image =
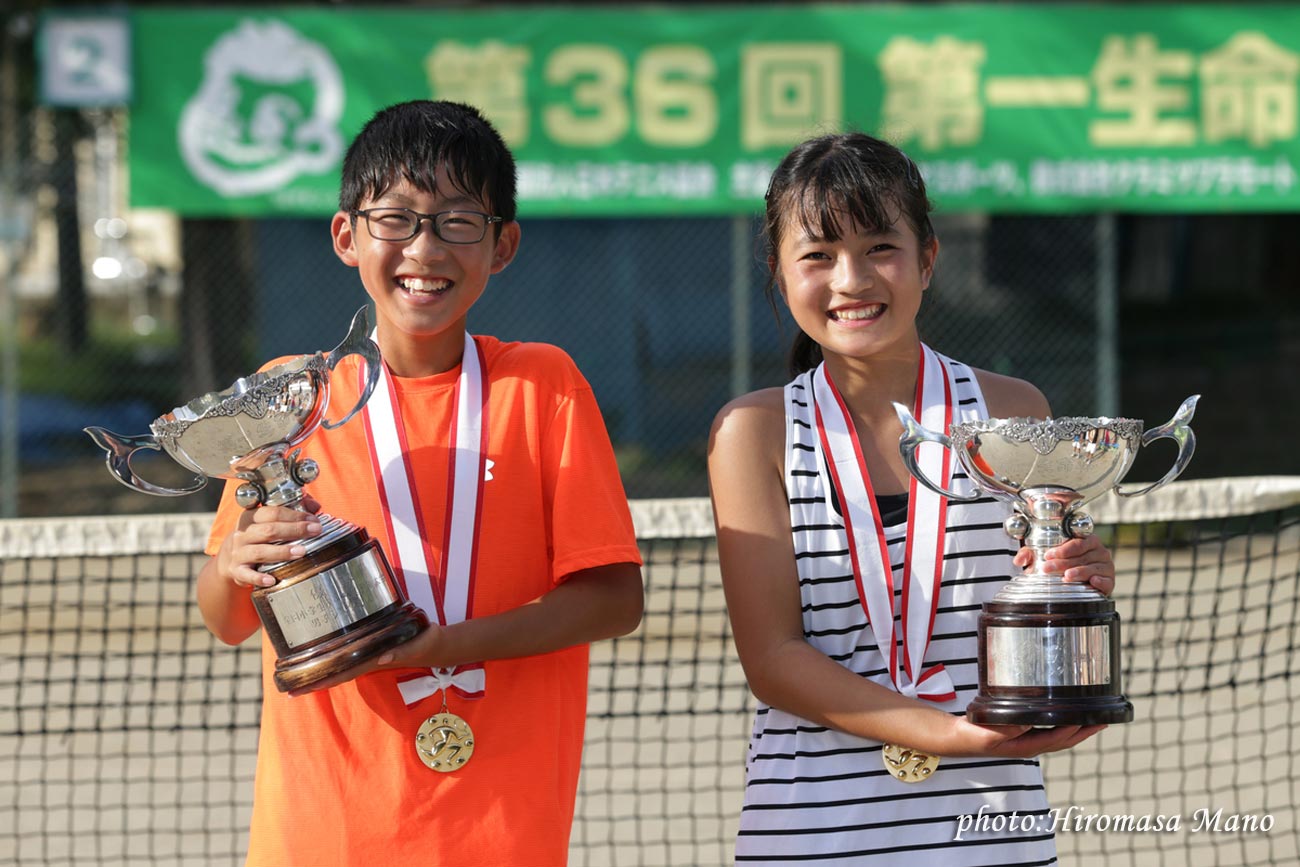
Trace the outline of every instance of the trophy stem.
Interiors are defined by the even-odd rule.
[[[1066,583],[1062,574],[1038,571],[1045,549],[1034,548],[1036,564],[1027,571],[1012,578],[994,597],[994,601],[1001,603],[1038,602],[1046,604],[1068,602],[1103,602],[1107,598],[1089,583]]]
[[[1105,600],[1105,596],[1087,583],[1066,583],[1062,574],[1047,571],[1044,566],[1047,552],[1072,538],[1090,535],[1093,531],[1092,519],[1081,510],[1082,496],[1072,489],[1059,486],[1040,486],[1023,491],[1015,503],[1016,512],[1004,523],[1004,529],[1034,552],[1034,561],[1026,571],[1012,579],[994,598],[1000,602],[1097,602]]]
[[[318,468],[314,460],[298,458],[299,450],[286,458],[283,444],[278,444],[268,449],[260,450],[232,463],[231,468],[244,483],[235,493],[240,506],[249,507],[259,504],[297,508],[305,495],[303,486],[318,477]]]

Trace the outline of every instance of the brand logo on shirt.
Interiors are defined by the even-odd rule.
[[[491,481],[494,477],[492,472],[495,462],[491,459],[485,459],[485,474],[484,481]]]

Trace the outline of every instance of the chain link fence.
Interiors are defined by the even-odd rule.
[[[219,484],[188,498],[146,497],[115,484],[82,427],[93,423],[124,434],[145,434],[152,419],[210,390],[224,388],[274,356],[330,349],[343,337],[352,314],[367,300],[355,272],[337,261],[330,248],[327,219],[181,219],[170,213],[127,209],[121,156],[126,143],[124,114],[29,109],[6,126],[3,240],[4,290],[0,295],[5,347],[0,355],[0,497],[9,516],[205,510],[214,506]],[[704,495],[707,434],[714,413],[736,392],[785,382],[785,353],[794,329],[783,309],[776,315],[764,298],[767,271],[759,218],[529,219],[524,212],[522,249],[512,265],[494,278],[471,314],[470,330],[510,340],[540,340],[564,346],[590,380],[603,409],[630,497]],[[1162,423],[1191,390],[1234,391],[1233,368],[1221,359],[1256,360],[1245,380],[1261,395],[1280,380],[1277,363],[1300,356],[1295,317],[1273,317],[1261,306],[1251,324],[1218,324],[1212,311],[1192,322],[1182,298],[1158,288],[1178,283],[1149,264],[1162,256],[1152,222],[1093,215],[1062,217],[945,214],[939,201],[936,224],[942,246],[935,280],[920,314],[923,338],[954,358],[1037,383],[1059,415],[1126,414]],[[1207,458],[1202,448],[1191,475],[1276,471],[1276,456],[1261,466]],[[142,463],[142,472],[166,485],[189,475],[164,457]],[[1235,436],[1235,419],[1222,418],[1223,438]],[[1140,324],[1121,336],[1121,313]]]

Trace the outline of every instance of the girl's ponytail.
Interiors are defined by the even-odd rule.
[[[793,377],[815,368],[824,360],[821,346],[817,343],[802,330],[798,330],[795,336],[787,356],[787,363],[789,375]]]

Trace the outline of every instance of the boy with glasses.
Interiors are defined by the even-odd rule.
[[[264,697],[248,865],[405,864],[563,865],[566,861],[585,722],[587,643],[633,631],[643,611],[640,559],[613,453],[591,389],[563,350],[544,344],[509,343],[466,332],[466,316],[491,277],[511,263],[520,243],[513,158],[499,135],[475,108],[455,103],[416,100],[379,111],[354,140],[344,160],[339,210],[331,222],[334,252],[358,274],[375,307],[384,375],[359,419],[306,440],[302,452],[321,466],[310,493],[331,515],[365,527],[379,539],[407,592],[429,615],[429,629],[330,686],[298,696],[278,694],[271,685],[275,651],[263,640]],[[238,509],[231,484],[224,494],[198,581],[199,606],[209,630],[226,643],[240,643],[260,626],[248,594],[272,580],[255,567],[285,560],[284,543],[321,532],[313,515],[285,508]],[[359,396],[362,361],[346,357],[331,377],[331,400],[350,407]]]

